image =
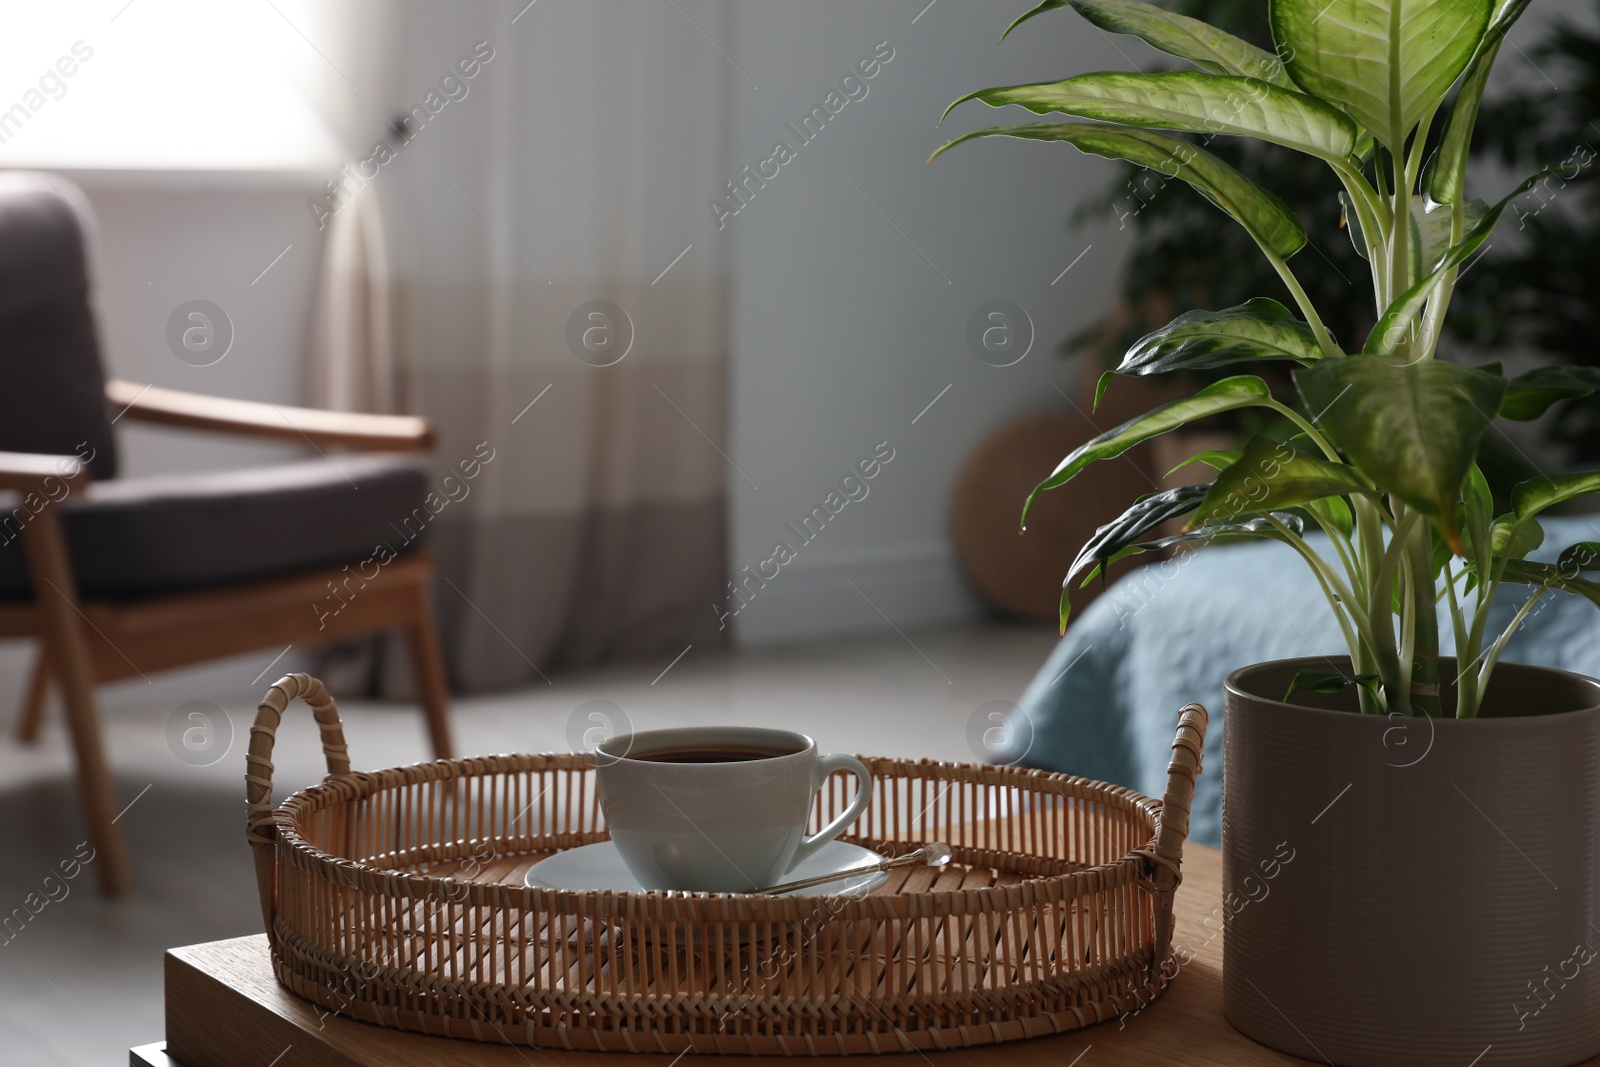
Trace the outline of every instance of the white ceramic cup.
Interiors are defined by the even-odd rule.
[[[797,864],[850,826],[869,805],[873,787],[869,770],[849,754],[820,756],[814,739],[793,731],[746,727],[699,727],[641,732],[609,739],[596,750],[598,797],[610,834],[631,874],[647,889],[748,893],[777,884]],[[814,836],[803,833],[817,792],[830,775],[842,770],[856,774],[860,787],[849,808]],[[681,762],[649,757],[709,751],[741,753],[750,756],[727,762]]]

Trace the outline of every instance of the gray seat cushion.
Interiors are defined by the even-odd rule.
[[[131,599],[294,573],[319,566],[353,564],[372,558],[382,544],[397,554],[417,546],[432,517],[423,500],[428,496],[426,467],[416,458],[386,454],[339,454],[323,459],[239,471],[161,476],[94,482],[62,503],[80,594],[86,599]],[[23,547],[29,512],[14,498],[0,510],[0,598],[23,599],[32,596]]]

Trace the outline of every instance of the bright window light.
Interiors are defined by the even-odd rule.
[[[318,170],[336,163],[342,153],[324,110],[312,100],[337,73],[316,41],[326,22],[314,12],[314,0],[98,0],[76,3],[12,0],[0,4],[7,32],[0,34],[0,166],[127,169]]]

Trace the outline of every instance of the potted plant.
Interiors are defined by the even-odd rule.
[[[1105,432],[1068,455],[1028,498],[1066,484],[1087,467],[1198,419],[1244,408],[1268,409],[1292,423],[1293,434],[1194,457],[1217,472],[1210,483],[1145,496],[1094,535],[1072,564],[1062,596],[1121,558],[1171,543],[1149,533],[1169,517],[1187,515],[1182,540],[1269,538],[1284,543],[1308,563],[1343,631],[1348,657],[1244,666],[1226,679],[1224,766],[1225,1011],[1233,1025],[1262,1042],[1315,1060],[1348,1064],[1571,1064],[1600,1052],[1600,919],[1600,681],[1499,661],[1509,634],[1552,593],[1575,593],[1600,604],[1600,543],[1573,544],[1552,564],[1528,558],[1542,543],[1541,513],[1600,489],[1600,472],[1540,476],[1515,487],[1510,508],[1499,515],[1476,457],[1496,417],[1524,418],[1600,384],[1595,368],[1548,367],[1519,378],[1435,358],[1442,325],[1460,271],[1518,195],[1575,176],[1575,163],[1536,175],[1491,206],[1466,196],[1466,161],[1485,84],[1499,48],[1529,0],[1268,0],[1271,52],[1197,21],[1135,0],[1071,0],[1098,29],[1135,35],[1198,70],[1090,73],[1051,83],[985,89],[961,99],[1090,121],[1049,121],[979,130],[943,146],[992,135],[1066,143],[1089,153],[1136,163],[1188,184],[1245,229],[1283,283],[1295,307],[1264,297],[1220,310],[1191,310],[1136,342],[1107,377],[1230,367],[1243,370]],[[1375,325],[1362,337],[1334,337],[1289,261],[1309,240],[1302,222],[1280,199],[1206,149],[1213,137],[1249,137],[1321,160],[1338,180],[1342,216],[1370,273]],[[1281,401],[1248,365],[1293,364],[1294,397]],[[1532,588],[1508,620],[1494,608],[1518,585]],[[1017,21],[1069,5],[1047,0]],[[1441,629],[1453,639],[1454,657],[1441,654]]]

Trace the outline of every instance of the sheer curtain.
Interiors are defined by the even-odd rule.
[[[336,198],[325,187],[307,203],[308,211],[324,240],[323,262],[310,337],[307,400],[312,406],[390,414],[399,410],[401,381],[394,346],[394,286],[384,216],[385,194],[380,182],[363,180],[361,169],[376,143],[392,139],[389,129],[403,69],[400,57],[403,10],[391,0],[294,0],[274,8],[288,26],[302,37],[301,46],[278,50],[304,95],[316,104],[326,127],[341,145],[343,167],[330,168],[324,180],[340,187]]]
[[[395,65],[385,80],[394,117],[411,116],[363,191],[381,205],[394,324],[391,392],[372,381],[385,373],[366,343],[335,345],[316,371],[326,398],[337,388],[433,417],[440,431],[428,538],[442,562],[438,600],[452,678],[463,691],[538,683],[551,665],[680,651],[721,637],[712,605],[723,594],[726,354],[723,249],[705,202],[722,188],[729,66],[718,54],[728,30],[725,0],[564,0],[438,3],[402,0],[395,5]],[[323,306],[374,292],[335,273],[331,259]],[[353,199],[329,221],[349,232],[367,225]],[[350,236],[329,242],[332,249],[371,247]],[[372,675],[399,678],[398,664],[386,664]],[[365,393],[348,385],[352,375],[375,386]]]

